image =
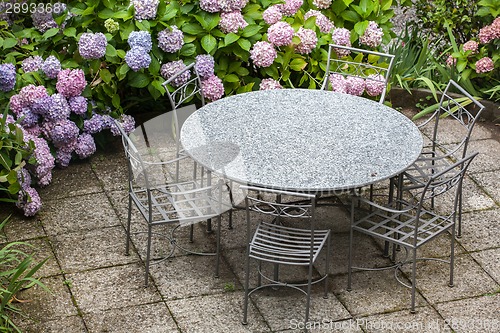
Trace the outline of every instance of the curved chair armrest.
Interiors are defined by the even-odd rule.
[[[393,213],[406,213],[415,208],[411,207],[407,209],[396,209],[390,208],[386,206],[383,206],[367,199],[360,197],[357,196],[355,197],[363,203],[365,203],[370,206],[386,212]],[[393,205],[397,203],[401,203],[405,205],[409,204],[403,201],[398,200],[392,203],[392,205]]]

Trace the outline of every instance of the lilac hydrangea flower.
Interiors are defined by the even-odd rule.
[[[133,17],[137,20],[151,20],[156,18],[158,5],[159,5],[159,0],[132,0],[132,3],[134,7],[135,12]]]
[[[63,119],[54,123],[50,123],[48,127],[49,136],[55,147],[60,148],[64,146],[67,146],[72,143],[78,138],[79,130],[76,124],[72,121],[68,119]]]
[[[382,76],[378,74],[371,74],[366,78],[365,83],[365,87],[366,93],[370,96],[379,96],[383,91],[385,87],[385,78]]]
[[[294,30],[289,23],[285,22],[278,22],[268,27],[268,39],[273,45],[278,46],[285,46],[289,45],[292,41],[294,33]]]
[[[46,31],[51,28],[56,28],[59,26],[58,25],[53,18],[52,14],[53,13],[42,10],[42,11],[35,10],[31,15],[33,26],[42,33]]]
[[[262,16],[264,20],[267,24],[271,25],[281,20],[283,15],[281,11],[280,6],[276,5],[273,5],[269,7],[262,13]]]
[[[222,32],[227,34],[232,32],[233,33],[237,33],[239,29],[244,29],[248,24],[244,19],[243,14],[239,11],[234,11],[232,12],[224,12],[220,14],[219,28]]]
[[[350,47],[351,46],[350,35],[351,34],[349,30],[344,28],[337,28],[333,31],[332,36],[332,40],[335,44],[343,46],[346,46]],[[338,48],[333,49],[336,53],[338,57],[344,57],[350,54],[349,50],[340,49]]]
[[[129,115],[123,115],[119,118],[119,122],[120,122],[125,133],[130,134],[135,128],[135,121],[133,117]]]
[[[184,39],[183,41],[184,36],[182,31],[177,28],[178,27],[174,25],[169,28],[163,30],[158,33],[158,44],[159,48],[168,53],[174,53],[180,50],[184,44]]]
[[[39,56],[30,56],[22,61],[22,68],[25,73],[27,73],[37,71],[42,67],[43,62],[43,58]]]
[[[31,176],[29,172],[26,168],[22,167],[17,173],[17,177],[18,181],[21,186],[22,189],[24,189],[28,187],[31,187]]]
[[[347,93],[347,83],[345,77],[337,73],[333,73],[329,75],[328,79],[330,83],[332,90],[332,91],[342,93]]]
[[[215,63],[214,59],[211,55],[207,54],[206,55],[202,54],[201,55],[197,55],[195,59],[195,65],[194,67],[201,79],[205,79],[213,75],[214,75],[214,67]]]
[[[62,147],[56,150],[56,162],[58,166],[62,168],[66,168],[69,164],[70,163],[75,146],[75,144],[70,145]]]
[[[360,77],[348,76],[346,79],[346,87],[347,93],[353,95],[357,96],[361,96],[363,93],[365,89],[365,81],[364,79]]]
[[[285,4],[280,4],[278,5],[282,14],[287,16],[291,16],[295,15],[303,3],[303,0],[285,0]]]
[[[241,11],[246,5],[248,2],[248,0],[219,0],[218,3],[221,12],[226,12]]]
[[[83,33],[80,38],[78,44],[78,50],[81,56],[85,59],[98,59],[102,57],[106,54],[106,48],[108,43],[106,38],[104,34],[99,32],[100,33]]]
[[[482,44],[486,44],[490,42],[495,39],[500,38],[500,19],[496,18],[492,24],[484,27],[480,29],[478,36],[479,40]]]
[[[55,121],[65,119],[69,117],[70,113],[70,108],[66,99],[62,94],[53,94],[51,97],[52,102],[51,107],[48,111],[46,111],[44,115],[47,120],[51,121]]]
[[[313,16],[317,17],[316,18],[316,26],[318,26],[320,30],[320,32],[325,33],[329,33],[334,28],[334,24],[331,22],[329,18],[319,11],[315,10],[309,10],[304,16],[304,20],[306,20]]]
[[[75,114],[79,115],[83,115],[87,112],[87,108],[88,104],[86,98],[82,96],[77,96],[69,98],[68,103],[71,111]]]
[[[283,88],[279,82],[271,78],[262,79],[262,80],[260,84],[259,90],[268,90],[283,89]]]
[[[16,95],[11,96],[9,106],[11,111],[16,115],[20,113],[25,106],[24,100],[22,98],[20,94],[16,94]],[[0,115],[1,117],[1,113]]]
[[[18,199],[16,203],[17,207],[23,210],[25,216],[29,217],[30,216],[34,216],[40,209],[42,205],[40,197],[38,193],[34,188],[30,187],[26,187],[21,189],[18,193]]]
[[[42,66],[42,70],[47,77],[51,79],[57,78],[58,73],[61,71],[61,64],[59,60],[54,56],[50,56],[45,59],[45,60]]]
[[[47,142],[44,138],[33,136],[35,137],[29,138],[34,141],[35,147],[33,154],[37,162],[34,169],[34,174],[38,180],[38,184],[42,186],[46,186],[51,182],[52,176],[52,170],[55,166],[55,160],[50,151],[49,146]]]
[[[312,52],[312,51],[316,46],[318,39],[314,30],[309,29],[305,29],[301,26],[295,35],[299,37],[301,41],[296,47],[296,51],[301,54],[308,54]]]
[[[214,75],[206,79],[201,82],[201,88],[203,96],[212,101],[218,100],[219,99],[223,96],[224,92],[224,87],[221,79],[215,75]]]
[[[137,46],[144,48],[145,51],[149,53],[151,51],[152,47],[152,39],[150,34],[146,31],[132,31],[129,35],[128,40],[128,44],[129,44],[131,48],[133,48]]]
[[[492,71],[494,68],[494,63],[492,59],[488,57],[483,57],[477,61],[475,65],[476,69],[475,68],[476,73],[484,73]]]
[[[30,108],[23,108],[23,110],[18,114],[17,118],[20,119],[20,123],[22,126],[27,128],[35,126],[38,123],[39,119],[39,115],[34,113]]]
[[[80,95],[83,91],[87,84],[83,70],[79,69],[66,69],[58,72],[56,87],[57,91],[67,98]]]
[[[219,0],[200,0],[199,4],[201,9],[208,12],[212,13],[219,12],[220,10]]]
[[[16,82],[16,70],[14,65],[9,63],[5,64],[0,64],[0,90],[6,92],[13,90]]]
[[[132,70],[136,72],[143,68],[148,68],[151,62],[151,57],[147,51],[143,48],[137,46],[132,48],[127,52],[125,56],[125,60],[127,64]]]
[[[179,60],[166,63],[161,66],[160,72],[163,78],[167,80],[169,79],[179,72],[183,70],[187,67],[182,60]],[[186,83],[189,79],[191,75],[190,71],[186,71],[178,76],[170,83],[173,87],[177,87],[181,86]]]
[[[88,133],[93,134],[99,133],[100,132],[107,127],[107,124],[103,116],[97,113],[95,113],[92,117],[92,118],[84,120],[83,123],[83,130]]]
[[[42,135],[42,130],[39,124],[36,124],[30,127],[24,127],[23,129],[25,137],[26,136],[37,137]]]
[[[479,44],[475,41],[470,40],[463,44],[463,50],[464,52],[471,51],[471,54],[475,54],[479,52],[478,51]]]
[[[447,58],[446,60],[446,64],[448,67],[452,67],[456,65],[457,59],[455,58],[450,54]]]
[[[43,86],[36,86],[32,84],[22,87],[19,93],[22,103],[23,107],[31,107],[37,99],[45,97],[49,96],[48,95],[46,88]]]
[[[318,8],[322,9],[326,9],[331,6],[332,2],[332,0],[313,0],[313,5],[317,7]]]
[[[250,51],[250,57],[256,67],[267,67],[271,66],[274,61],[277,57],[277,51],[271,43],[264,41],[260,41],[255,43]]]
[[[93,135],[91,135],[87,133],[83,133],[78,137],[75,148],[75,152],[78,156],[79,158],[84,159],[94,154],[96,150],[96,147],[95,142],[92,136]]]
[[[368,26],[365,31],[363,35],[359,37],[359,43],[362,44],[366,45],[373,48],[378,46],[381,44],[383,35],[383,30],[379,27],[377,23],[373,21],[370,21]]]

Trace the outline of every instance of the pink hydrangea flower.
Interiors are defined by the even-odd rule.
[[[271,25],[281,20],[283,15],[278,5],[273,5],[269,7],[263,12],[262,16],[264,20],[267,24]]]
[[[329,33],[334,28],[334,24],[323,14],[319,11],[315,10],[309,10],[304,16],[304,20],[306,20],[313,16],[317,17],[316,18],[316,24],[319,28],[322,33]]]
[[[350,47],[351,45],[350,36],[350,32],[348,29],[342,28],[337,28],[333,31],[332,36],[332,40],[335,44],[343,46],[346,46]],[[344,57],[349,55],[350,51],[349,50],[339,49],[334,49],[338,57]]]
[[[250,51],[250,57],[256,67],[268,67],[272,65],[277,56],[277,51],[271,43],[264,41],[260,41],[255,43]]]
[[[218,3],[221,12],[226,12],[241,11],[246,5],[248,2],[248,0],[219,0]]]
[[[200,0],[199,4],[201,9],[205,11],[213,13],[221,11],[220,10],[219,0]]]
[[[219,27],[223,33],[237,33],[239,29],[244,29],[248,24],[244,19],[243,14],[239,11],[235,11],[231,12],[224,12],[220,14]]]
[[[87,84],[83,70],[79,69],[66,69],[59,72],[57,78],[56,88],[58,92],[67,98],[80,95],[86,86]]]
[[[332,0],[313,0],[313,5],[321,9],[325,9],[331,6],[332,2]]]
[[[330,83],[332,90],[332,91],[342,93],[347,93],[347,88],[346,84],[347,84],[345,77],[337,73],[333,73],[329,75],[328,79]]]
[[[352,76],[348,76],[346,79],[346,87],[347,93],[353,95],[357,96],[361,96],[363,93],[365,89],[365,81],[363,78],[359,77]]]
[[[283,89],[283,88],[279,82],[271,78],[262,79],[262,80],[260,84],[259,90],[268,90]]]
[[[21,89],[19,93],[21,101],[21,105],[24,107],[30,107],[36,100],[40,98],[47,97],[48,95],[46,88],[43,86],[36,86],[32,84],[29,85],[22,88]]]
[[[301,26],[295,35],[299,37],[301,41],[296,47],[296,51],[301,54],[309,54],[316,46],[318,39],[314,30],[309,29],[305,29]]]
[[[214,75],[203,81],[201,83],[202,94],[208,99],[212,101],[218,100],[219,99],[223,96],[224,92],[224,87],[221,79],[215,75]]]
[[[496,39],[500,38],[500,19],[496,18],[492,24],[484,27],[480,29],[478,36],[479,39],[481,43],[486,44],[495,39]]]
[[[463,50],[464,52],[469,51],[471,51],[471,54],[476,54],[478,51],[479,44],[475,41],[470,40],[463,44]]]
[[[273,45],[278,46],[286,46],[291,44],[294,34],[294,30],[289,23],[285,22],[277,22],[269,27],[268,32],[268,39]]]
[[[303,0],[285,0],[285,4],[280,4],[278,5],[283,15],[290,16],[291,16],[295,15],[303,3]]]
[[[476,73],[484,73],[492,71],[494,68],[494,64],[492,59],[488,57],[483,57],[477,61],[475,65],[476,69]]]
[[[366,78],[365,83],[365,87],[366,93],[370,96],[379,96],[383,91],[385,87],[385,81],[384,77],[378,74],[371,74]]]
[[[360,44],[363,44],[373,48],[378,46],[382,43],[383,32],[376,22],[372,21],[370,21],[368,26],[365,31],[363,35],[359,37],[359,40]]]
[[[452,67],[456,65],[457,59],[455,58],[451,55],[450,54],[446,60],[446,64],[448,67]]]

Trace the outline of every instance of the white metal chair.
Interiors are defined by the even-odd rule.
[[[417,161],[404,172],[400,176],[398,186],[400,194],[408,190],[423,188],[432,176],[447,168],[456,161],[465,157],[473,128],[485,107],[454,81],[450,80],[445,89],[440,100],[439,107],[427,120],[418,126],[422,132],[430,138],[430,143],[425,146]],[[462,231],[461,215],[462,209],[462,194],[459,190],[457,237],[461,237]],[[447,120],[452,121],[454,126],[452,130],[443,130],[440,125]],[[453,88],[460,93],[460,96],[452,95]],[[434,207],[434,202],[432,199],[432,207]]]
[[[191,225],[217,216],[216,252],[211,254],[216,256],[215,276],[219,275],[220,227],[220,214],[230,206],[227,187],[220,180],[212,184],[210,176],[206,178],[206,183],[202,184],[195,180],[189,178],[185,179],[178,178],[179,172],[170,170],[176,168],[179,159],[189,160],[182,157],[164,162],[155,160],[152,152],[139,151],[134,143],[132,138],[126,134],[119,122],[114,121],[120,131],[123,145],[128,164],[128,195],[129,199],[126,232],[126,253],[129,253],[131,238],[131,226],[132,204],[136,206],[147,223],[147,244],[145,262],[146,269],[145,276],[145,285],[148,285],[149,268],[151,263],[151,252],[153,232],[153,227],[170,224],[175,226],[170,235],[161,235],[169,240],[171,247],[171,253],[160,260],[162,261],[169,257],[173,254],[176,247],[183,248],[178,245],[174,237],[174,231],[180,226]],[[152,161],[145,160],[152,157]],[[208,253],[197,253],[206,255]]]
[[[353,196],[351,206],[351,224],[349,250],[348,275],[348,285],[347,290],[351,291],[352,270],[357,268],[352,266],[353,248],[353,231],[357,231],[393,244],[393,251],[397,245],[405,248],[410,256],[410,260],[406,259],[387,268],[396,268],[396,277],[400,283],[411,289],[411,313],[415,312],[416,280],[416,264],[418,260],[434,260],[448,262],[441,259],[431,258],[417,258],[417,250],[422,246],[433,240],[438,236],[451,230],[452,235],[451,239],[449,269],[450,269],[449,286],[453,287],[454,251],[455,237],[454,237],[456,217],[459,212],[458,208],[464,175],[469,165],[478,153],[475,153],[430,176],[420,191],[417,196],[410,196],[408,201],[401,198],[390,203],[385,206],[363,198],[358,195]],[[441,214],[427,208],[426,203],[445,193],[453,194],[453,205],[451,211]],[[403,264],[411,264],[411,286],[404,283],[397,274]],[[357,219],[356,202],[361,202],[363,207],[368,206],[368,213]]]
[[[245,287],[243,324],[247,324],[247,315],[249,296],[253,293],[265,287],[278,287],[283,286],[293,288],[302,292],[306,295],[306,303],[305,322],[308,323],[312,283],[313,284],[324,280],[324,298],[327,298],[330,251],[330,230],[315,230],[315,195],[296,193],[245,186],[244,189],[249,191],[245,200],[246,206],[247,232],[247,249]],[[288,283],[279,279],[278,271],[278,265],[304,266],[308,268],[307,283]],[[327,246],[326,261],[326,273],[313,282],[313,266],[325,245]],[[260,222],[251,238],[251,211],[275,217],[274,223]],[[258,276],[258,286],[250,290],[249,284],[250,266],[250,258],[259,261]],[[308,220],[310,225],[304,224],[304,228],[288,227],[280,223],[287,218],[293,219]],[[274,277],[268,277],[262,271],[262,262],[274,265]],[[282,196],[288,196],[299,199],[302,203],[281,203]],[[260,195],[277,198],[277,200],[270,201],[260,198]],[[262,278],[266,279],[268,284],[262,284]],[[305,291],[300,287],[306,287]]]
[[[323,90],[332,90],[331,75],[338,75],[339,79],[351,77],[352,78],[360,78],[364,80],[367,85],[375,87],[372,91],[380,94],[371,96],[372,97],[380,96],[378,100],[380,104],[384,102],[391,70],[393,65],[394,55],[390,54],[333,44],[329,45],[327,62],[325,72],[325,76],[321,88]],[[349,54],[342,57],[337,56],[336,50],[342,50],[341,54]],[[364,93],[371,92],[371,90],[368,90]]]

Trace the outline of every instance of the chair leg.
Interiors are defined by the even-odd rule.
[[[147,249],[145,267],[145,287],[148,287],[149,277],[150,257],[151,253],[152,237],[152,226],[150,225],[148,225],[148,232]]]
[[[231,230],[233,229],[233,213],[231,208],[228,213],[228,229]]]
[[[308,282],[307,288],[306,305],[305,321],[304,322],[306,326],[309,321],[310,305],[311,300],[312,284],[312,271],[313,265],[312,260],[309,265]]]
[[[457,238],[461,238],[462,236],[462,191],[460,188],[459,192],[460,191],[458,195],[458,229],[456,235]]]
[[[353,242],[353,233],[354,213],[355,204],[354,201],[354,197],[351,201],[351,223],[349,237],[348,259],[348,274],[347,291],[351,291],[352,290],[351,286],[352,278],[352,262]]]
[[[245,291],[244,295],[243,314],[243,318],[242,323],[243,325],[247,325],[248,300],[249,296],[249,283],[250,267],[249,246],[248,244],[247,246],[246,258],[245,277],[245,286],[244,284]],[[260,273],[259,276],[260,278]]]
[[[326,270],[325,274],[326,274],[324,285],[324,299],[327,299],[328,297],[328,283],[329,271],[330,261],[331,241],[331,235],[328,236],[327,245],[327,249],[326,266]]]
[[[450,276],[449,287],[453,287],[454,285],[454,257],[455,241],[455,237],[452,236],[455,234],[455,226],[453,226],[452,229],[452,233],[450,251]]]
[[[216,244],[216,266],[215,277],[218,278],[219,278],[220,257],[220,244],[221,224],[221,215],[219,215],[217,219],[217,225]]]
[[[194,224],[191,224],[190,228],[189,241],[191,243],[193,243],[194,239]]]
[[[129,255],[130,254],[129,249],[130,251],[130,244],[131,224],[131,217],[132,203],[132,199],[130,195],[129,196],[129,200],[128,213],[126,231],[126,245],[125,249],[126,255]]]
[[[416,293],[416,274],[417,254],[417,250],[415,247],[413,250],[412,275],[412,279],[411,296],[411,307],[410,311],[411,313],[415,313]]]

